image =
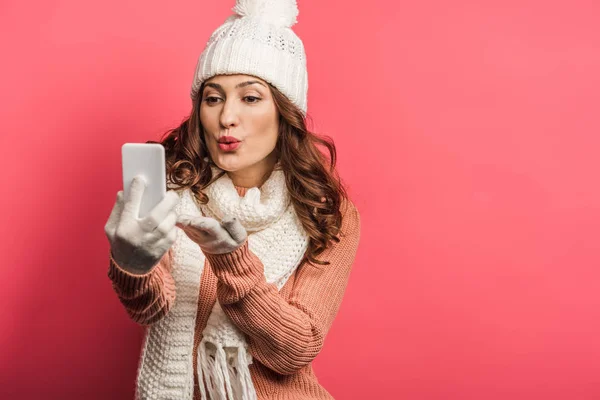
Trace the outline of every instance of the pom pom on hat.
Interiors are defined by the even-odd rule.
[[[241,17],[254,17],[263,19],[276,26],[289,28],[297,22],[296,18],[299,13],[296,0],[236,0],[236,4],[231,10]]]

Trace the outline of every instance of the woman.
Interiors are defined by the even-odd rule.
[[[133,320],[148,327],[138,372],[136,399],[332,399],[331,395],[320,385],[312,369],[312,361],[317,355],[340,306],[361,235],[359,215],[335,173],[335,145],[308,132],[305,124],[307,83],[306,62],[302,43],[290,28],[299,14],[294,0],[237,1],[233,16],[214,32],[200,57],[191,91],[193,106],[190,117],[161,141],[166,150],[169,190],[166,197],[143,219],[136,218],[144,186],[142,179],[133,179],[130,198],[124,203],[122,190],[104,229],[111,245],[109,275],[118,297]],[[329,151],[328,159],[316,147],[323,144]]]

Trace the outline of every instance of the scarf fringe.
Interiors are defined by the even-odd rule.
[[[237,348],[237,364],[241,367],[237,368],[237,369],[241,386],[242,394],[240,398],[243,400],[256,400],[257,398],[256,392],[251,377],[250,371],[248,366],[251,362],[247,358],[245,349],[241,349]]]
[[[216,348],[213,350],[208,350],[206,344],[208,342],[202,341],[198,348],[198,378],[201,396],[202,400],[257,400],[256,392],[252,381],[250,372],[248,367],[249,363],[245,349],[233,347],[227,350],[235,351],[236,355],[230,354],[228,358],[226,350],[222,345],[211,343]],[[207,394],[203,382],[206,383]]]

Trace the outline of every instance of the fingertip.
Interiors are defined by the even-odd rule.
[[[191,223],[195,226],[201,227],[205,227],[207,223],[207,221],[205,218],[201,217],[196,217],[192,220],[190,220],[190,224]]]
[[[146,187],[147,182],[143,175],[137,175],[133,178],[132,183],[133,184],[134,184],[137,186],[141,186]]]
[[[221,221],[221,224],[228,225],[230,225],[236,221],[236,217],[235,217],[228,215],[226,217],[225,215]]]

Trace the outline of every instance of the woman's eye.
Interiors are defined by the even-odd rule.
[[[220,98],[212,96],[208,96],[210,97],[206,97],[204,101],[208,104],[214,104],[220,100]]]
[[[259,97],[251,96],[247,96],[243,98],[249,103],[256,103],[261,100]]]

